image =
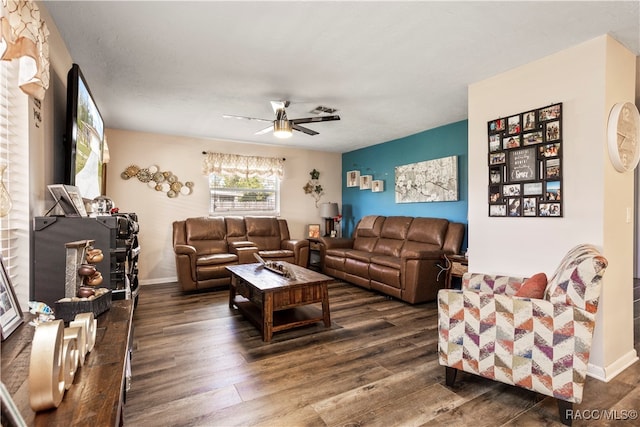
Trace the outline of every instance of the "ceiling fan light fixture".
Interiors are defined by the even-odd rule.
[[[292,128],[291,124],[289,120],[285,120],[279,119],[281,120],[274,120],[274,135],[278,138],[288,138],[292,136]]]

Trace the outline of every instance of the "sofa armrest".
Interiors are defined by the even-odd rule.
[[[197,255],[195,247],[183,244],[176,244],[174,248],[176,267],[177,278],[183,290],[193,290],[197,289],[196,265]]]
[[[257,248],[257,246],[254,242],[248,241],[236,241],[234,242],[230,242],[229,244],[229,248],[230,252],[235,253],[234,251],[240,248],[254,247]]]
[[[305,247],[309,247],[309,241],[305,239],[296,240],[292,239],[288,240],[283,240],[281,243],[281,249],[285,249],[294,251],[294,252],[298,251],[302,248]]]
[[[300,266],[307,267],[309,256],[309,241],[305,239],[290,239],[281,241],[281,249],[291,250],[294,254],[295,264]]]
[[[402,253],[401,258],[403,261],[410,260],[434,260],[441,261],[443,258],[444,251],[440,250],[422,250],[420,251],[406,251]]]
[[[583,385],[585,380],[596,314],[567,304],[550,302],[546,300],[511,296],[466,290],[441,289],[438,293],[438,352],[440,364],[538,392],[564,400],[579,403],[582,398]]]
[[[229,252],[238,256],[238,264],[244,264],[254,263],[258,261],[254,255],[258,253],[259,249],[255,243],[250,241],[238,241],[236,242],[230,242],[228,246],[229,248]]]
[[[180,254],[182,255],[195,256],[196,254],[196,250],[194,246],[181,244],[176,244],[174,247],[174,251],[176,255]]]
[[[349,249],[353,248],[354,239],[350,238],[326,237],[319,237],[319,243],[323,245],[325,249]]]

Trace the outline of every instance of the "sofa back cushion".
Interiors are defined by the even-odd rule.
[[[278,224],[280,233],[280,237],[281,241],[290,240],[290,235],[287,223],[288,222],[284,219],[278,219]]]
[[[551,302],[572,305],[586,310],[592,313],[596,313],[600,294],[601,279],[609,262],[592,245],[581,244],[570,250],[565,256],[549,281],[544,297]]]
[[[226,238],[226,227],[224,217],[214,217],[210,218],[204,217],[198,218],[188,218],[185,222],[185,229],[186,243],[194,247],[199,255],[224,253],[228,252],[228,248]]]
[[[447,229],[449,223],[447,219],[433,218],[428,218],[416,217],[412,221],[407,234],[407,240],[404,245],[402,250],[402,254],[411,254],[422,251],[435,250],[441,250],[443,246]]]
[[[466,228],[465,224],[453,222],[449,222],[447,229],[445,240],[443,246],[443,250],[448,254],[458,254],[460,253],[465,234]]]
[[[277,217],[248,216],[245,218],[245,222],[247,234],[247,240],[254,242],[260,250],[277,250],[281,248],[281,238],[278,221]]]
[[[243,217],[239,216],[225,216],[227,239],[229,243],[247,240],[246,234],[246,230],[245,221]]]
[[[374,249],[379,237],[385,217],[381,216],[365,216],[358,223],[354,232],[354,240],[353,249],[368,252],[373,252]]]
[[[382,226],[379,238],[375,246],[374,253],[396,257],[400,256],[401,250],[407,236],[409,227],[413,219],[412,217],[398,216],[393,216],[391,217],[387,217],[383,223]]]

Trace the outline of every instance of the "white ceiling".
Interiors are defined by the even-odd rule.
[[[157,1],[44,1],[75,62],[79,64],[109,128],[247,142],[282,145],[336,152],[345,152],[402,137],[467,118],[467,85],[607,33],[640,56],[640,6],[638,1],[564,2],[435,2],[293,1],[283,2]],[[314,115],[308,112],[319,105],[337,108],[342,120],[304,125],[321,133],[312,137],[295,131],[291,139],[279,140],[271,134],[253,135],[265,126],[263,122],[223,119],[223,114],[273,119],[270,100],[290,100],[289,119]]]

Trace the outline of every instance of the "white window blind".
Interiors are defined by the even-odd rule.
[[[0,217],[0,240],[2,257],[17,295],[22,310],[26,311],[29,298],[29,273],[30,269],[29,260],[29,172],[28,156],[29,150],[28,127],[28,97],[18,87],[18,61],[0,61],[0,163],[7,165],[2,178],[3,184],[8,191],[12,201],[12,208],[7,216]]]
[[[210,214],[216,215],[233,213],[243,215],[249,214],[260,215],[278,215],[280,184],[279,180],[276,176],[262,177],[249,177],[237,175],[224,175],[212,173],[209,175],[210,197]]]

